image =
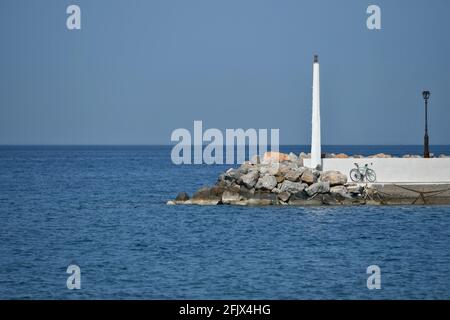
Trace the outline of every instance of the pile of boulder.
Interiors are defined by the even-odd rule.
[[[180,204],[213,205],[225,204],[234,205],[298,205],[302,206],[309,205],[337,205],[364,204],[364,187],[357,184],[347,182],[347,176],[337,171],[320,171],[304,167],[302,155],[298,156],[292,153],[288,155],[282,153],[268,152],[261,158],[257,156],[244,163],[238,168],[229,169],[218,177],[217,182],[211,187],[203,187],[193,194],[192,198],[185,192],[179,193],[177,197],[167,203],[171,205]]]

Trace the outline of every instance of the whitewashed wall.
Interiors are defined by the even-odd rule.
[[[322,159],[322,166],[324,171],[331,170],[337,170],[347,175],[350,182],[349,174],[351,169],[355,167],[354,163],[358,163],[361,166],[368,164],[376,173],[377,179],[376,183],[450,183],[450,158],[433,158],[429,159],[417,158],[366,158],[358,159],[354,158],[342,159],[333,159]],[[304,159],[304,166],[310,166],[310,159]]]

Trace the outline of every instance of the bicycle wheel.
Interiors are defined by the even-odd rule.
[[[367,181],[372,183],[376,181],[376,175],[374,171],[374,170],[371,169],[367,169],[366,176]]]
[[[350,177],[353,182],[357,182],[361,181],[362,176],[361,175],[360,171],[357,169],[352,169],[350,172]]]

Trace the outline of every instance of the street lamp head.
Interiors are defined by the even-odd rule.
[[[422,93],[424,100],[428,100],[430,96],[430,91],[423,91]]]

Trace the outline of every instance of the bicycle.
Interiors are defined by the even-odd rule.
[[[360,167],[358,163],[354,163],[356,167],[350,171],[350,177],[353,182],[363,182],[365,178],[367,181],[372,183],[376,181],[376,175],[374,170],[369,168],[367,163],[363,166],[365,167]]]

